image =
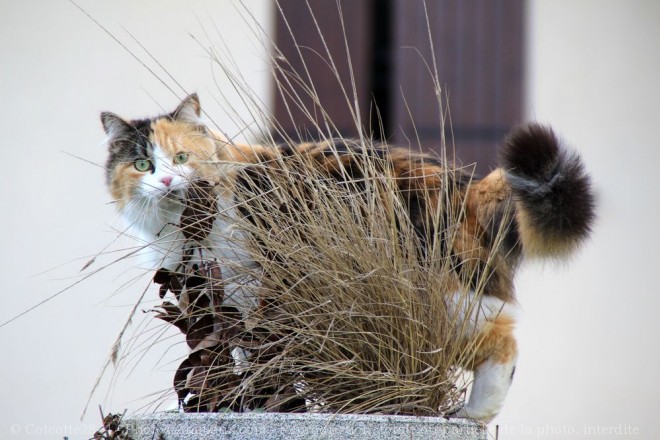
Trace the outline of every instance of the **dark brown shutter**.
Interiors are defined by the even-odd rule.
[[[478,162],[477,172],[484,173],[495,165],[498,144],[506,134],[522,117],[523,88],[524,0],[427,0],[426,5],[442,92],[443,105],[448,104],[446,131],[449,151],[456,147],[456,155],[466,164]],[[384,123],[383,137],[395,144],[434,149],[440,144],[440,112],[431,77],[432,60],[425,8],[422,0],[344,0],[340,3],[354,71],[361,119],[366,132],[381,138],[371,100],[376,101]],[[291,66],[305,81],[309,82],[303,64],[304,60],[323,109],[343,136],[357,136],[354,119],[349,110],[353,103],[345,41],[336,0],[310,0],[309,4],[340,74],[340,79],[349,95],[348,102],[328,64],[328,55],[304,0],[280,0],[281,15],[278,10],[276,43]],[[275,97],[275,117],[286,133],[296,139],[319,138],[317,130],[287,94],[307,95],[302,86],[285,86]],[[320,121],[320,109],[308,98],[304,98],[305,107]],[[302,55],[297,51],[293,36]]]
[[[346,36],[344,39],[338,6],[335,0],[279,0],[281,11],[276,9],[276,43],[288,65],[280,61],[283,71],[295,72],[295,75],[279,74],[280,88],[276,88],[275,105],[275,118],[285,133],[293,139],[316,139],[320,137],[315,126],[305,112],[312,113],[314,121],[324,127],[321,107],[335,126],[331,135],[340,134],[346,137],[354,137],[358,135],[355,119],[351,113],[354,103],[347,49],[350,55],[362,121],[368,121],[370,96],[371,24],[370,20],[371,2],[362,0],[340,2]],[[316,104],[304,87],[295,85],[297,74],[305,84],[313,84],[320,105]],[[340,78],[339,82],[332,68],[328,50]],[[301,102],[306,112],[300,109]]]
[[[452,134],[458,157],[465,164],[477,162],[481,174],[496,164],[497,146],[512,127],[521,121],[523,94],[523,0],[434,0],[426,2],[426,6],[442,93],[443,107],[448,101],[446,125],[448,151],[452,150]],[[440,112],[429,70],[433,68],[426,14],[422,0],[395,0],[395,23],[393,49],[394,61],[393,89],[397,90],[393,98],[393,118],[397,125],[391,128],[394,142],[416,144],[417,140],[426,148],[436,148],[440,139]]]

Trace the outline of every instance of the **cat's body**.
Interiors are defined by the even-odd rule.
[[[517,355],[516,342],[513,333],[515,304],[513,278],[516,268],[525,256],[560,258],[573,252],[588,234],[594,217],[594,203],[589,181],[579,157],[562,147],[550,129],[532,124],[516,130],[504,144],[501,166],[483,179],[474,181],[460,173],[447,173],[440,162],[433,158],[404,149],[377,147],[369,151],[386,164],[381,173],[393,176],[412,224],[423,243],[444,232],[444,227],[432,227],[427,216],[440,201],[455,198],[464,210],[455,235],[445,251],[446,257],[456,260],[455,294],[449,294],[449,308],[471,326],[482,341],[474,357],[464,366],[476,372],[469,402],[454,415],[490,421],[500,410],[512,379]],[[109,138],[108,184],[124,218],[158,257],[154,263],[172,268],[179,264],[184,247],[179,226],[186,186],[191,180],[202,179],[213,182],[218,190],[218,217],[213,227],[218,232],[210,234],[201,245],[207,253],[203,258],[216,258],[223,266],[223,277],[231,277],[233,264],[250,264],[248,256],[238,240],[214,238],[231,236],[235,215],[250,215],[234,209],[237,186],[249,186],[251,192],[269,191],[260,183],[258,167],[243,173],[250,165],[271,162],[284,167],[301,157],[307,158],[330,178],[341,182],[361,179],[360,170],[354,164],[359,145],[350,141],[309,143],[295,146],[274,147],[235,145],[212,133],[199,119],[200,109],[197,97],[192,94],[173,113],[149,120],[126,122],[113,114],[103,113],[102,120]],[[483,292],[477,308],[466,308],[464,289]],[[469,274],[490,274],[482,279],[471,279]]]

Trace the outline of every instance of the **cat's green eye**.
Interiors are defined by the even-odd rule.
[[[134,164],[135,168],[139,171],[141,172],[145,172],[149,170],[151,168],[151,164],[149,160],[145,159],[139,159],[134,162]]]
[[[186,153],[179,153],[174,156],[173,160],[175,164],[183,164],[187,162],[188,160],[188,154]]]

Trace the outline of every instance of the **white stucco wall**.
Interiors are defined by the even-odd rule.
[[[5,0],[0,3],[0,147],[2,162],[0,198],[0,272],[3,280],[0,323],[81,279],[78,271],[92,255],[104,249],[117,235],[114,209],[105,188],[103,167],[106,155],[98,113],[107,110],[129,117],[140,117],[174,109],[179,99],[68,0]],[[176,365],[157,364],[165,345],[146,353],[146,363],[130,375],[130,367],[120,372],[114,388],[105,381],[95,396],[87,417],[79,421],[83,406],[116,335],[147,280],[143,277],[125,289],[123,285],[142,273],[128,263],[112,266],[0,330],[2,394],[0,401],[0,439],[88,439],[99,426],[98,403],[105,401],[105,410],[139,409],[157,397],[150,394],[170,387]],[[204,109],[233,136],[245,123],[231,119],[223,109],[221,93],[229,93],[229,99],[246,122],[252,120],[217,70],[213,72],[204,48],[223,50],[220,32],[240,70],[259,97],[270,97],[265,48],[253,38],[252,18],[242,18],[240,2],[192,0],[186,1],[80,0],[76,1],[156,71],[159,77],[181,97],[185,94],[126,33],[131,32],[188,92],[199,92]],[[244,0],[254,18],[268,29],[273,25],[270,1]],[[114,256],[101,257],[91,269],[110,262]],[[203,22],[211,44],[198,23],[196,16]],[[202,43],[195,42],[187,33],[193,33]],[[119,250],[127,241],[111,246]],[[138,324],[146,315],[138,313]]]

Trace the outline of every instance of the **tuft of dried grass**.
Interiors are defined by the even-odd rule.
[[[223,303],[225,295],[220,265],[210,261],[189,266],[184,273],[159,271],[154,280],[161,285],[161,297],[170,292],[177,302],[165,301],[158,316],[183,331],[192,353],[178,367],[173,384],[186,411],[326,411],[335,413],[440,414],[462,399],[461,366],[469,363],[478,342],[465,343],[473,338],[462,318],[449,313],[448,305],[451,295],[467,286],[458,275],[472,279],[475,274],[456,270],[455,262],[446,256],[463,215],[463,202],[452,186],[461,170],[446,170],[442,187],[427,190],[429,212],[423,212],[423,231],[411,222],[406,204],[388,159],[369,142],[360,143],[344,180],[336,180],[304,154],[249,166],[239,173],[244,182],[235,193],[240,218],[231,217],[245,233],[243,244],[259,268],[236,266],[241,279],[260,281],[245,286],[261,305],[247,315]],[[210,206],[202,202],[182,218],[182,228],[210,222],[200,214]],[[430,203],[440,192],[440,203]],[[211,219],[224,214],[211,212]],[[468,303],[465,310],[478,305]]]

